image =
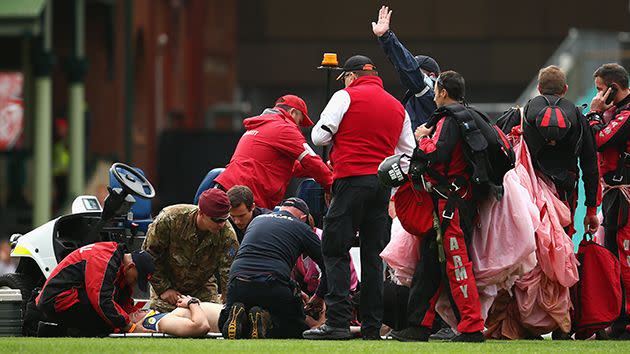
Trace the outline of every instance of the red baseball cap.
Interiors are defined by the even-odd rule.
[[[279,98],[278,98],[275,104],[276,106],[281,105],[285,105],[293,108],[299,110],[303,114],[304,118],[301,122],[301,127],[310,127],[314,125],[314,124],[308,115],[308,112],[306,104],[303,99],[295,95],[285,95]]]

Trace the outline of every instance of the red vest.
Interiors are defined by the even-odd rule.
[[[333,139],[333,146],[330,155],[333,166],[333,180],[351,176],[375,175],[379,164],[387,157],[393,155],[401,133],[406,112],[400,102],[384,90],[382,80],[377,76],[364,76],[353,81],[351,85],[345,89],[349,94],[351,103]]]

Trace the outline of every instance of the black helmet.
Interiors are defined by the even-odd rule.
[[[398,155],[393,155],[384,159],[379,166],[377,174],[380,182],[384,185],[390,187],[398,187],[404,184],[407,180],[407,176],[402,170],[400,163],[401,159],[407,155],[403,154],[396,154]]]

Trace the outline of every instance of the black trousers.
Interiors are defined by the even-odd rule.
[[[438,255],[435,230],[431,230],[428,234],[424,235],[420,244],[420,259],[417,264],[412,280],[408,298],[407,309],[408,311],[407,326],[414,327],[418,327],[427,312],[431,312],[431,308],[434,304],[431,303],[431,299],[438,290],[443,281],[441,266]]]
[[[114,332],[113,328],[103,320],[90,303],[84,289],[79,289],[79,299],[80,301],[65,311],[57,312],[54,310],[53,305],[40,307],[44,315],[44,320],[56,323],[61,327],[60,330],[65,332],[65,335],[71,336],[90,337],[104,337]]]
[[[382,323],[395,330],[401,330],[407,327],[407,300],[409,297],[409,287],[398,285],[387,279],[384,283],[384,313]]]
[[[234,303],[238,302],[243,303],[248,312],[252,307],[257,306],[269,311],[273,325],[269,333],[270,338],[302,338],[302,332],[310,328],[305,324],[305,317],[302,300],[292,287],[280,281],[275,280],[265,281],[246,281],[233,278],[228,285],[228,294],[226,303],[220,315],[218,323],[221,329],[229,317],[229,310]]]
[[[328,292],[325,297],[327,308],[327,324],[334,327],[348,327],[352,316],[352,308],[349,298],[350,279],[349,254],[357,231],[359,230],[361,267],[361,287],[360,316],[362,323],[362,332],[380,330],[383,314],[383,264],[379,255],[389,239],[389,234],[387,208],[391,189],[382,186],[375,175],[339,178],[333,185],[333,198],[324,222],[322,248],[328,282]]]

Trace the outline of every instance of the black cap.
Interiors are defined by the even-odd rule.
[[[346,60],[343,66],[343,72],[338,76],[336,80],[340,80],[346,72],[359,71],[364,71],[377,70],[373,63],[371,59],[366,56],[360,55],[355,55]]]
[[[148,252],[141,250],[136,250],[131,253],[132,260],[138,272],[138,287],[143,291],[147,291],[147,286],[148,282],[151,278],[155,270],[155,267],[153,258]]]
[[[420,68],[430,73],[435,73],[433,74],[439,75],[441,71],[440,72],[440,68],[438,64],[432,57],[423,55],[416,55],[415,58]]]
[[[305,201],[299,198],[295,197],[291,197],[291,198],[286,199],[279,205],[282,206],[289,206],[294,207],[298,209],[308,216],[310,212],[309,213],[309,208]]]

